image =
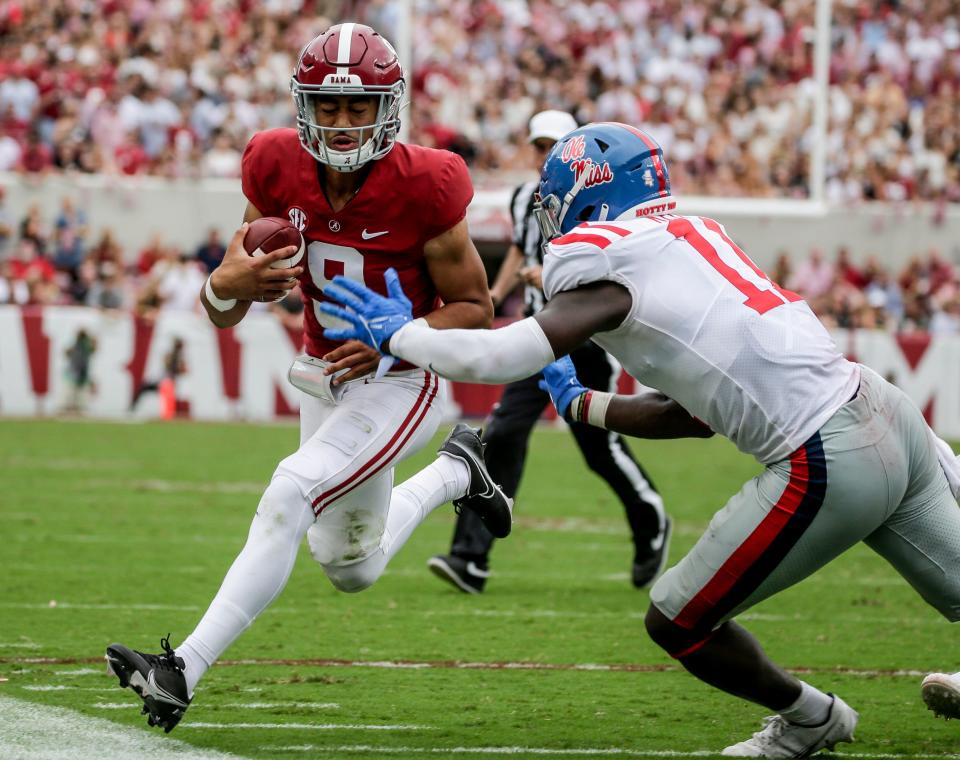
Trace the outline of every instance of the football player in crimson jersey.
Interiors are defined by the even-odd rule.
[[[628,398],[583,389],[567,364],[545,373],[558,408],[573,420],[653,439],[722,433],[766,468],[726,502],[692,550],[654,584],[645,625],[652,638],[696,677],[731,694],[757,703],[777,713],[753,737],[726,747],[724,756],[799,758],[852,739],[859,715],[840,698],[802,682],[775,664],[734,617],[768,597],[800,581],[861,540],[886,559],[944,618],[960,622],[960,512],[956,503],[957,458],[932,432],[906,395],[872,371],[843,357],[804,300],[770,281],[713,219],[676,215],[661,149],[646,133],[623,124],[603,123],[584,126],[561,139],[544,162],[536,211],[548,248],[542,273],[547,305],[532,317],[497,330],[437,331],[413,321],[405,304],[339,278],[326,290],[346,307],[322,306],[352,324],[350,328],[329,330],[331,337],[363,337],[386,353],[466,382],[506,383],[531,375],[589,338],[613,355],[640,382],[660,392]],[[960,717],[960,677],[933,673],[922,684],[922,696],[933,711]]]
[[[512,504],[486,473],[478,433],[465,425],[455,426],[434,463],[394,489],[393,466],[427,444],[440,424],[445,387],[437,375],[403,363],[378,371],[379,352],[359,340],[330,340],[323,329],[345,325],[322,312],[323,288],[338,274],[392,296],[405,292],[413,314],[435,328],[488,328],[493,312],[483,265],[470,239],[465,218],[473,188],[464,162],[455,154],[396,142],[404,78],[393,47],[370,27],[346,22],[328,29],[302,50],[292,81],[298,128],[268,130],[252,137],[242,160],[242,188],[248,201],[244,224],[235,234],[219,267],[211,274],[200,297],[212,322],[222,328],[238,324],[254,301],[276,300],[299,281],[305,304],[305,352],[291,367],[290,381],[302,389],[300,449],[280,463],[259,504],[246,543],[195,631],[175,651],[164,638],[162,655],[145,654],[116,643],[106,650],[110,668],[144,700],[150,723],[171,731],[188,708],[197,680],[284,587],[304,535],[315,558],[336,588],[352,593],[370,587],[419,523],[433,510],[448,501],[473,510],[496,536],[510,533]],[[261,216],[287,217],[303,231],[306,256],[297,266],[277,270],[269,265],[294,253],[292,246],[252,259],[242,248],[247,223]]]

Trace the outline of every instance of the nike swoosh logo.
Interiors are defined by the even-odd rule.
[[[361,233],[361,239],[368,240],[388,234],[389,234],[389,230],[382,231],[370,233],[364,228]]]
[[[476,577],[483,578],[490,578],[490,572],[485,570],[480,569],[473,561],[469,561],[466,568],[467,572],[472,575]]]

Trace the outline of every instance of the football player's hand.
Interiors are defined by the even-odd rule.
[[[520,270],[519,275],[520,279],[526,284],[537,288],[541,290],[543,289],[542,275],[542,267],[538,265],[524,267],[524,268]]]
[[[398,330],[413,319],[411,303],[402,290],[396,270],[389,267],[384,275],[388,296],[383,296],[359,283],[339,275],[323,291],[325,296],[342,304],[342,307],[326,302],[320,304],[320,309],[325,313],[347,322],[349,326],[344,328],[328,328],[324,330],[325,337],[334,340],[359,340],[381,353],[383,345]]]
[[[271,267],[273,262],[293,256],[298,249],[294,246],[284,247],[257,257],[250,256],[244,248],[243,240],[249,225],[245,222],[234,234],[228,245],[222,261],[211,275],[211,286],[216,296],[223,299],[235,299],[247,301],[273,301],[282,297],[297,284],[297,279],[304,270],[303,266],[275,269]]]
[[[350,370],[332,380],[332,385],[336,386],[344,382],[358,378],[368,374],[377,368],[381,354],[360,340],[349,340],[321,358],[332,363],[324,369],[324,374],[330,375],[345,369]]]
[[[547,365],[543,370],[544,378],[538,382],[539,387],[548,393],[560,416],[565,418],[572,402],[589,389],[582,385],[577,377],[575,368],[569,356],[565,356]]]

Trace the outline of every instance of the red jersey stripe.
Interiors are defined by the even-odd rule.
[[[623,237],[630,235],[630,231],[623,228],[604,223],[588,222],[580,226],[590,229],[599,229],[611,232]]]
[[[673,621],[684,628],[694,629],[703,617],[718,604],[744,574],[761,556],[787,524],[800,505],[807,491],[809,483],[809,472],[806,446],[797,450],[790,458],[791,468],[790,479],[779,500],[746,540],[732,553],[709,581],[684,607]]]
[[[572,232],[551,241],[551,245],[563,245],[579,243],[585,243],[603,249],[611,245],[613,241],[599,235]]]

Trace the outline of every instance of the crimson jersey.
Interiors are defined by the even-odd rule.
[[[242,161],[242,186],[245,197],[264,215],[288,218],[302,230],[307,247],[305,270],[299,279],[305,306],[305,351],[320,358],[340,344],[323,337],[323,327],[340,326],[342,322],[319,311],[318,304],[326,299],[321,290],[337,275],[344,275],[386,295],[383,273],[389,266],[396,269],[404,291],[412,303],[414,317],[425,316],[439,305],[436,289],[429,276],[423,254],[424,243],[455,226],[465,215],[474,190],[465,164],[459,156],[446,151],[399,143],[383,158],[376,160],[357,194],[338,213],[332,210],[318,180],[318,164],[301,146],[295,129],[273,129],[255,134],[246,147]]]

